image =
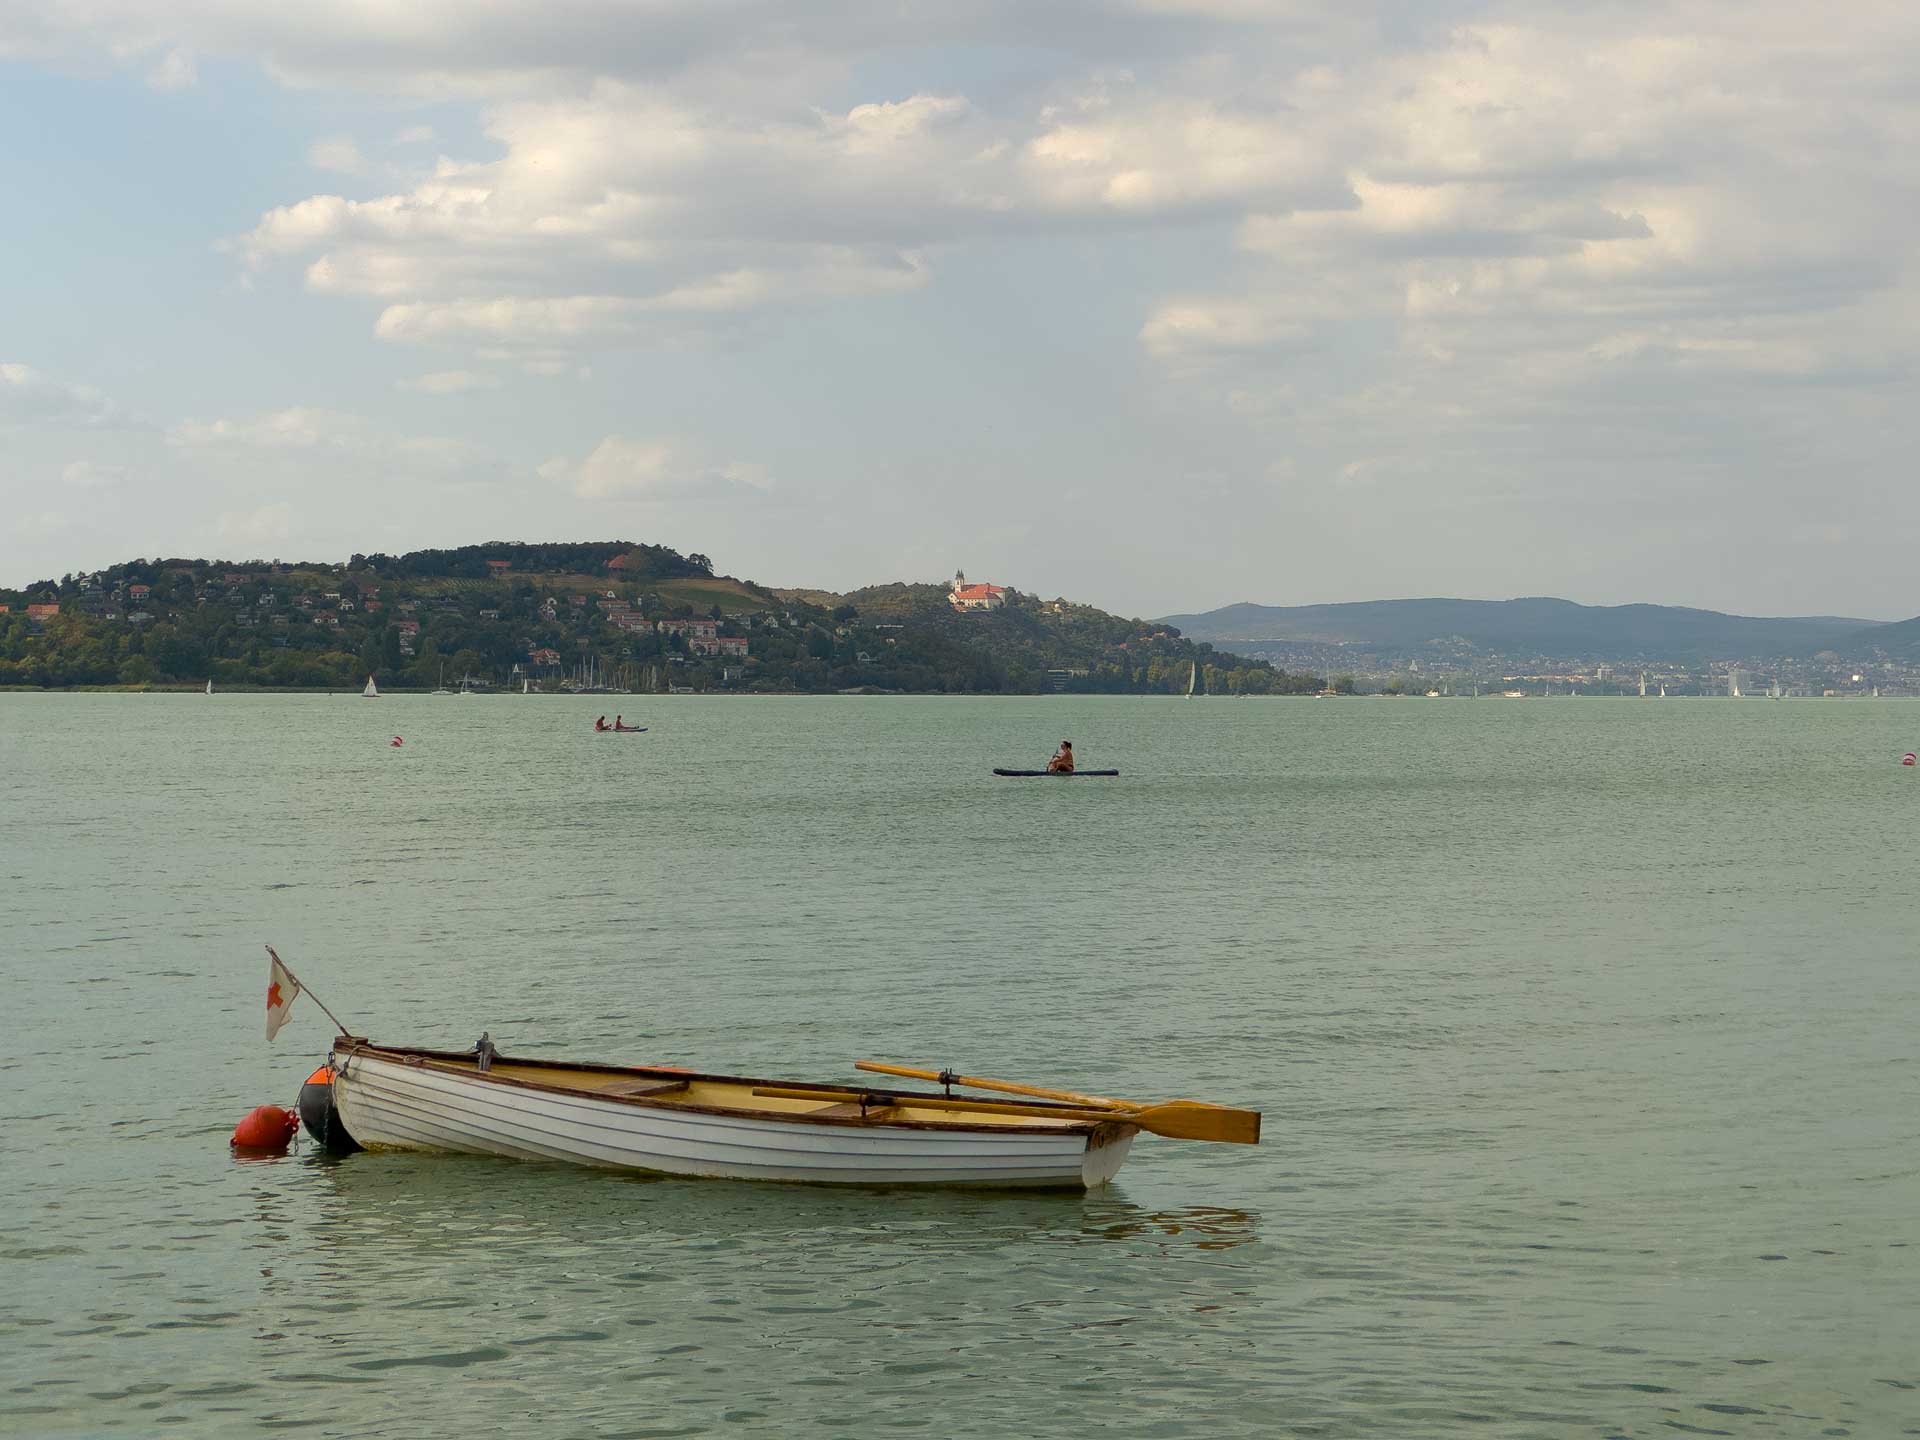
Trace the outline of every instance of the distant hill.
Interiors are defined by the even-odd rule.
[[[1402,652],[1437,644],[1511,656],[1593,657],[1684,661],[1800,655],[1860,642],[1888,628],[1880,622],[1832,616],[1769,618],[1737,616],[1706,610],[1645,604],[1591,607],[1548,596],[1496,601],[1427,598],[1294,607],[1235,604],[1201,614],[1168,616],[1163,621],[1191,637],[1228,645],[1277,644],[1351,644]],[[1920,646],[1920,620],[1902,623],[1914,627],[1914,643]]]
[[[1920,661],[1920,616],[1903,621],[1874,625],[1855,632],[1845,639],[1855,652],[1870,651],[1879,653],[1891,660]]]
[[[354,555],[344,564],[190,558],[141,559],[0,592],[0,685],[73,686],[356,689],[371,674],[385,691],[430,690],[456,682],[479,686],[828,693],[851,690],[1014,695],[1056,691],[1123,694],[1182,693],[1196,680],[1215,694],[1295,694],[1319,689],[1322,681],[1190,641],[1162,625],[1007,589],[999,609],[956,613],[942,584],[888,584],[841,595],[819,590],[778,592],[715,572],[707,556],[625,541],[538,544],[498,541],[453,549]]]

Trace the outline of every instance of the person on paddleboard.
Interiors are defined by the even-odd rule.
[[[1049,772],[1072,774],[1076,768],[1071,742],[1063,739],[1059,748],[1051,758],[1047,767]]]
[[[594,727],[596,731],[605,731],[611,728],[607,723],[605,715],[603,715],[597,718]]]

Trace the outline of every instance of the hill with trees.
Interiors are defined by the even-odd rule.
[[[1178,693],[1194,671],[1215,694],[1308,694],[1322,682],[1187,640],[1173,627],[1007,590],[1006,603],[990,611],[958,613],[940,584],[890,584],[851,592],[777,591],[716,573],[709,558],[656,545],[613,541],[575,544],[503,542],[398,555],[356,554],[344,564],[145,558],[0,593],[0,686],[72,686],[357,689],[369,673],[388,691],[449,686],[829,693],[856,689],[934,693]]]

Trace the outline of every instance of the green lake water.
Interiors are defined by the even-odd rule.
[[[1898,764],[1920,741],[1920,706],[1889,701],[401,698],[5,694],[0,711],[0,1435],[635,1436],[1883,1436],[1920,1433],[1920,771]],[[1085,1196],[833,1190],[644,1178],[472,1158],[231,1159],[226,1134],[249,1107],[290,1101],[330,1033],[309,999],[271,1048],[261,1032],[267,941],[353,1026],[380,1040],[580,1057],[831,1080],[876,1057],[1141,1097],[1198,1096],[1264,1110],[1259,1148],[1139,1140],[1116,1186]],[[1063,736],[1120,780],[995,781],[992,765],[1039,765]],[[618,707],[650,731],[596,737],[592,716]]]

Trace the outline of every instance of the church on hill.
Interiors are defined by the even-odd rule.
[[[991,610],[1003,606],[1007,600],[1007,590],[1003,587],[989,583],[969,584],[963,570],[957,572],[950,587],[949,601],[957,611]]]

